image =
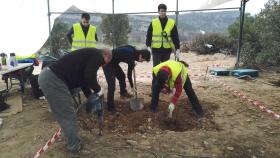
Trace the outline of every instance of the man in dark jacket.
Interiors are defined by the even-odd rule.
[[[86,48],[84,49],[80,49],[73,52],[64,56],[50,66],[43,69],[39,76],[39,85],[49,103],[51,110],[62,129],[67,143],[67,149],[72,152],[77,153],[82,153],[86,150],[83,150],[84,144],[78,134],[78,127],[71,96],[70,91],[72,89],[81,87],[87,97],[91,95],[91,89],[100,96],[102,95],[102,90],[100,86],[97,81],[97,72],[100,67],[105,65],[111,61],[112,55],[110,51],[105,49],[101,50],[93,48]]]
[[[132,96],[127,92],[126,88],[125,75],[122,69],[119,64],[123,62],[128,64],[127,77],[129,81],[131,89],[132,87],[133,91],[135,91],[132,78],[132,72],[135,66],[135,61],[140,62],[146,61],[150,61],[151,56],[150,52],[146,49],[140,50],[134,49],[136,48],[130,45],[126,45],[128,46],[122,46],[112,50],[112,60],[108,65],[103,68],[107,83],[108,83],[108,91],[107,100],[108,110],[112,112],[115,112],[114,100],[115,82],[115,77],[118,79],[120,87],[120,92],[121,98],[123,98],[127,97],[128,98]]]

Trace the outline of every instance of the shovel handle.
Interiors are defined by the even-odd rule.
[[[133,71],[134,80],[134,84],[135,94],[136,99],[137,97],[137,91],[136,80],[136,76],[135,65]]]

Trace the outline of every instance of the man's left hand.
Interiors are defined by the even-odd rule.
[[[170,91],[168,95],[170,98],[174,96],[176,92],[176,89],[174,88],[171,90]]]
[[[181,54],[180,49],[177,49],[175,53],[175,57],[179,60],[180,56],[180,52]]]
[[[169,94],[171,90],[167,87],[165,87],[160,91],[165,94]]]

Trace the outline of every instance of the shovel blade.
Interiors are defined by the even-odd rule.
[[[144,108],[144,104],[143,101],[144,103],[144,98],[132,98],[132,100],[131,98],[129,102],[131,110],[135,111],[142,110]]]

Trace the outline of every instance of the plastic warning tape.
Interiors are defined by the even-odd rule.
[[[152,79],[152,75],[150,74],[141,74],[137,76],[137,79]],[[206,75],[202,74],[192,74],[194,75],[189,74],[190,77],[203,77]],[[101,80],[105,79],[105,76],[101,75],[100,74],[97,78],[100,80]]]
[[[210,78],[217,82],[217,83],[223,87],[225,91],[230,92],[237,97],[238,97],[244,101],[248,101],[249,102],[256,107],[261,110],[261,111],[270,115],[274,118],[276,119],[280,119],[280,115],[267,108],[261,104],[261,102],[256,100],[249,97],[243,93],[236,90],[235,90],[229,86],[217,79],[215,76],[211,75],[210,74]],[[141,79],[146,78],[151,79],[152,77],[152,75],[148,73],[141,73],[137,78]],[[199,77],[203,77],[206,75],[204,74],[190,74],[189,76],[193,78]],[[213,64],[212,66],[218,67],[221,65],[219,64]],[[101,79],[105,78],[104,76],[100,76],[97,78]]]
[[[61,128],[56,132],[55,133],[51,139],[49,139],[45,145],[39,149],[40,150],[36,153],[37,154],[33,156],[33,158],[37,158],[41,155],[53,144],[54,144],[54,143],[61,135]]]
[[[220,63],[216,64],[218,63],[214,64],[213,63],[212,67],[220,67],[222,65]]]
[[[212,79],[217,82],[220,86],[224,87],[224,90],[228,92],[230,92],[235,96],[240,98],[241,100],[250,102],[253,105],[259,109],[263,112],[268,114],[274,118],[275,119],[280,119],[280,115],[269,109],[263,105],[262,104],[261,102],[256,100],[257,99],[253,99],[249,97],[243,93],[234,89],[221,81],[216,78],[217,77],[211,76],[211,80]]]

